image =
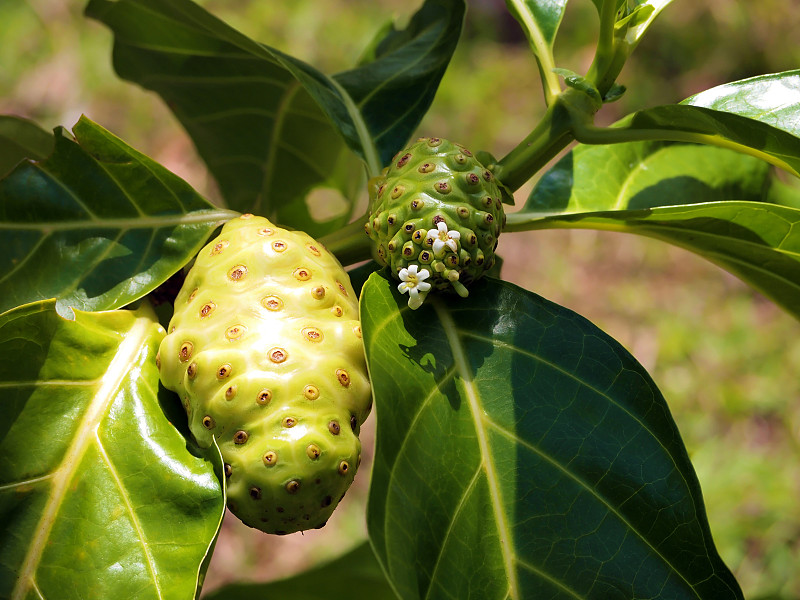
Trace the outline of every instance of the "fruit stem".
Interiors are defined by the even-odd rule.
[[[335,255],[344,267],[345,266],[371,258],[371,242],[364,229],[364,224],[370,216],[365,213],[354,221],[340,229],[325,236],[319,237],[319,242]]]

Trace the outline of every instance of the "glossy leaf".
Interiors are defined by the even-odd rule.
[[[0,115],[0,177],[5,176],[17,163],[26,158],[41,160],[45,158],[52,152],[54,141],[52,133],[45,131],[29,120],[13,116]]]
[[[26,305],[0,315],[0,387],[3,391],[4,417],[0,434],[0,597],[16,600],[24,598],[58,598],[62,600],[94,598],[193,598],[202,574],[202,564],[215,539],[225,508],[219,476],[221,462],[218,451],[201,451],[192,445],[168,422],[159,404],[155,355],[164,333],[149,309],[92,313],[76,311],[74,322],[57,315],[54,300]]]
[[[682,104],[706,108],[730,113],[756,120],[791,134],[796,137],[800,137],[800,69],[781,73],[758,76],[715,87],[684,100]]]
[[[689,98],[680,104],[655,107],[637,112],[617,124],[625,135],[714,144],[726,147],[761,158],[795,175],[800,176],[800,91],[800,70],[752,78],[716,87]]]
[[[800,206],[797,191],[771,179],[768,166],[757,159],[718,148],[644,142],[607,146],[579,146],[561,160],[541,179],[522,211],[508,216],[511,231],[551,228],[592,228],[640,234],[661,239],[697,253],[741,278],[796,316],[800,317]],[[779,200],[785,207],[764,200]],[[595,176],[601,169],[604,175],[601,179]]]
[[[350,150],[362,158],[373,175],[401,148],[426,112],[458,39],[464,9],[462,0],[428,0],[413,18],[406,30],[389,34],[375,50],[375,60],[331,78],[312,67],[267,46],[252,41],[187,0],[164,3],[159,0],[91,0],[86,13],[110,26],[115,35],[114,63],[118,74],[160,94],[184,125],[216,179],[231,208],[263,215],[283,225],[301,227],[314,237],[339,228],[351,218],[353,200],[361,188],[361,166]],[[344,204],[345,208],[332,217],[313,220],[305,198],[316,190],[322,190],[324,208]]]
[[[368,511],[369,532],[377,554],[401,598],[517,599],[526,598],[697,598],[706,599],[743,598],[737,584],[719,557],[711,539],[697,479],[663,397],[642,367],[617,343],[579,315],[510,284],[486,278],[474,284],[467,299],[428,297],[422,308],[411,312],[391,281],[375,273],[364,286],[361,309],[366,351],[376,400],[378,435]]]
[[[389,585],[373,552],[368,543],[362,543],[349,552],[334,560],[320,566],[302,572],[292,577],[263,584],[237,584],[229,585],[205,596],[205,600],[238,600],[242,598],[306,600],[396,600],[396,596]]]
[[[217,226],[237,214],[230,211],[215,209],[180,178],[84,117],[74,127],[74,140],[61,128],[56,129],[54,153],[45,160],[25,161],[0,181],[0,231],[7,249],[0,258],[0,310],[51,297],[57,298],[60,311],[67,312],[66,307],[100,310],[122,307],[152,291],[190,260]]]
[[[603,146],[579,145],[559,161],[538,181],[521,212],[507,216],[513,227],[528,220],[554,214],[633,209],[726,200],[761,201],[770,181],[770,167],[761,160],[720,148],[697,145],[673,144],[662,142],[637,142]]]

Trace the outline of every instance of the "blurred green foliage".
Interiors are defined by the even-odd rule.
[[[711,525],[719,548],[749,598],[800,598],[800,380],[800,324],[737,280],[691,254],[652,240],[592,231],[540,231],[504,237],[499,249],[505,260],[503,277],[583,314],[625,344],[651,373],[670,403],[702,483]],[[118,79],[111,68],[111,34],[99,24],[82,17],[83,2],[56,0],[7,0],[0,3],[0,112],[30,117],[44,127],[72,126],[82,112],[185,178],[211,200],[217,197],[213,184],[176,121],[156,97]],[[710,0],[691,2],[676,0],[659,18],[618,79],[629,89],[621,100],[602,109],[597,122],[608,124],[631,110],[676,101],[720,83],[800,67],[800,6],[796,0]],[[544,109],[536,66],[520,31],[501,0],[471,0],[464,37],[419,133],[447,137],[501,157],[533,127]],[[330,73],[354,65],[376,31],[393,15],[402,22],[417,6],[400,0],[204,0],[200,4],[252,37],[303,59]],[[340,552],[339,547],[305,546],[314,550],[289,560],[272,537],[253,537],[233,524],[221,539],[208,576],[209,588],[226,580],[282,576]],[[591,63],[598,16],[589,0],[571,1],[555,47],[558,65],[581,73]],[[360,523],[368,480],[364,476],[334,533],[351,546],[365,532]]]

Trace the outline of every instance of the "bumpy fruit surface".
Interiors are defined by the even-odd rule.
[[[246,524],[269,533],[283,534],[323,526],[353,480],[360,461],[359,429],[372,407],[355,293],[344,270],[333,255],[308,235],[277,228],[264,218],[244,215],[225,224],[220,235],[201,250],[175,301],[175,312],[159,351],[160,375],[165,387],[181,395],[192,433],[201,446],[208,447],[215,437],[225,462],[229,508]]]
[[[365,227],[366,232],[374,242],[376,258],[381,263],[388,264],[393,275],[403,282],[398,286],[401,292],[409,292],[409,306],[416,309],[430,290],[453,289],[462,296],[467,296],[467,287],[493,265],[498,238],[505,221],[500,192],[493,175],[464,146],[438,138],[420,138],[417,142],[397,154],[378,180],[373,182],[370,200],[370,218]]]

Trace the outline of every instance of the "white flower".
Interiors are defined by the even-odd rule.
[[[437,222],[437,229],[431,229],[426,233],[427,237],[433,239],[433,252],[435,257],[439,258],[444,255],[445,248],[449,248],[453,252],[458,252],[458,242],[461,234],[457,231],[448,231],[447,224],[443,221]]]
[[[408,306],[412,309],[416,309],[421,306],[427,294],[431,287],[431,284],[424,281],[430,276],[429,270],[425,269],[418,271],[418,265],[411,265],[407,268],[400,269],[399,276],[401,282],[398,286],[398,290],[402,293],[409,292]]]

